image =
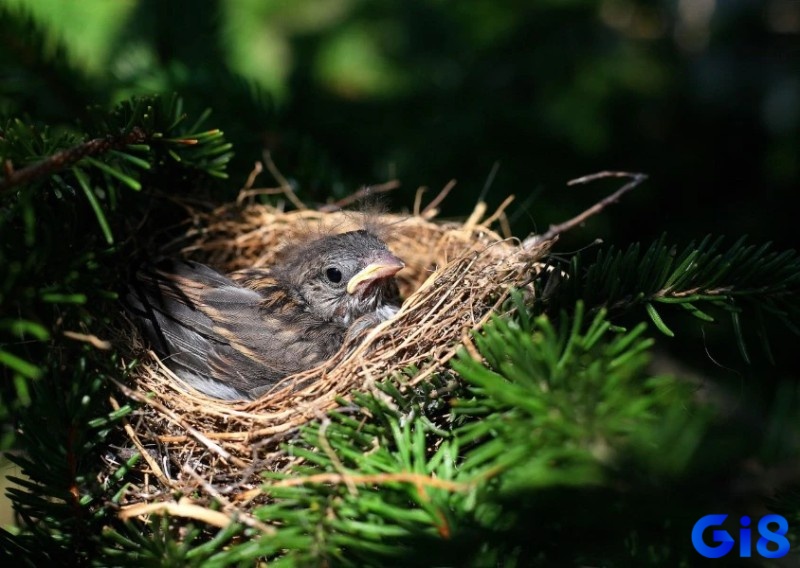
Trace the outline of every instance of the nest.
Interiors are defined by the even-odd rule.
[[[486,207],[480,204],[465,222],[437,222],[434,207],[410,214],[381,214],[378,222],[392,227],[385,239],[391,250],[406,262],[406,268],[398,274],[403,303],[398,315],[354,342],[344,345],[332,359],[314,369],[288,377],[257,401],[229,402],[209,398],[181,382],[152,352],[145,351],[135,372],[133,388],[121,387],[128,396],[142,403],[138,427],[126,426],[127,433],[145,459],[141,466],[144,481],[132,501],[144,504],[162,501],[176,493],[218,498],[224,493],[228,500],[249,502],[260,495],[261,473],[291,467],[291,459],[280,446],[306,422],[320,418],[354,389],[365,391],[387,377],[402,377],[400,388],[407,388],[442,370],[462,345],[475,355],[469,333],[481,327],[502,305],[512,288],[532,289],[531,282],[543,265],[540,261],[553,240],[531,239],[524,242],[502,236],[491,227],[503,218],[502,209],[486,217]],[[225,271],[269,265],[282,244],[297,238],[311,229],[341,232],[358,228],[362,220],[350,213],[303,209],[287,212],[265,205],[251,203],[226,205],[209,213],[194,213],[194,227],[185,235],[190,244],[184,247],[181,254]],[[411,379],[400,372],[413,366],[418,371]]]

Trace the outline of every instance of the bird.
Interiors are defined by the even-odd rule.
[[[163,259],[159,262],[142,266],[136,272],[125,299],[126,307],[153,348],[181,380],[208,396],[225,400],[253,400],[268,391],[283,377],[315,367],[334,355],[345,342],[395,315],[399,308],[400,298],[395,276],[405,265],[376,234],[367,229],[322,236],[286,247],[271,267],[244,269],[224,274],[206,265],[188,260]]]

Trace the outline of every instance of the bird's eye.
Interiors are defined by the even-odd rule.
[[[330,267],[326,269],[326,276],[330,282],[335,283],[340,283],[342,279],[342,273],[338,268],[334,267]]]

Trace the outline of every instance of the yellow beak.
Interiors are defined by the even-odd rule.
[[[370,264],[351,278],[348,282],[346,289],[349,294],[353,294],[359,286],[364,283],[391,277],[405,266],[403,262],[398,259],[394,258],[392,259],[383,259],[379,262]]]

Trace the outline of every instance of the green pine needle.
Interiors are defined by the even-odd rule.
[[[622,250],[612,248],[599,251],[594,261],[587,264],[580,254],[572,258],[567,276],[556,291],[548,297],[547,306],[549,310],[566,309],[577,300],[582,300],[594,311],[605,307],[614,315],[641,306],[655,326],[665,335],[673,337],[675,332],[666,324],[659,305],[668,308],[675,304],[705,324],[717,321],[714,310],[741,314],[732,318],[733,330],[743,357],[749,362],[743,331],[745,324],[741,319],[759,310],[773,315],[794,333],[800,333],[794,322],[800,317],[800,258],[794,250],[772,251],[769,242],[760,246],[748,245],[744,236],[725,248],[723,238],[706,237],[696,244],[692,243],[681,252],[662,237],[643,252],[639,243]]]

